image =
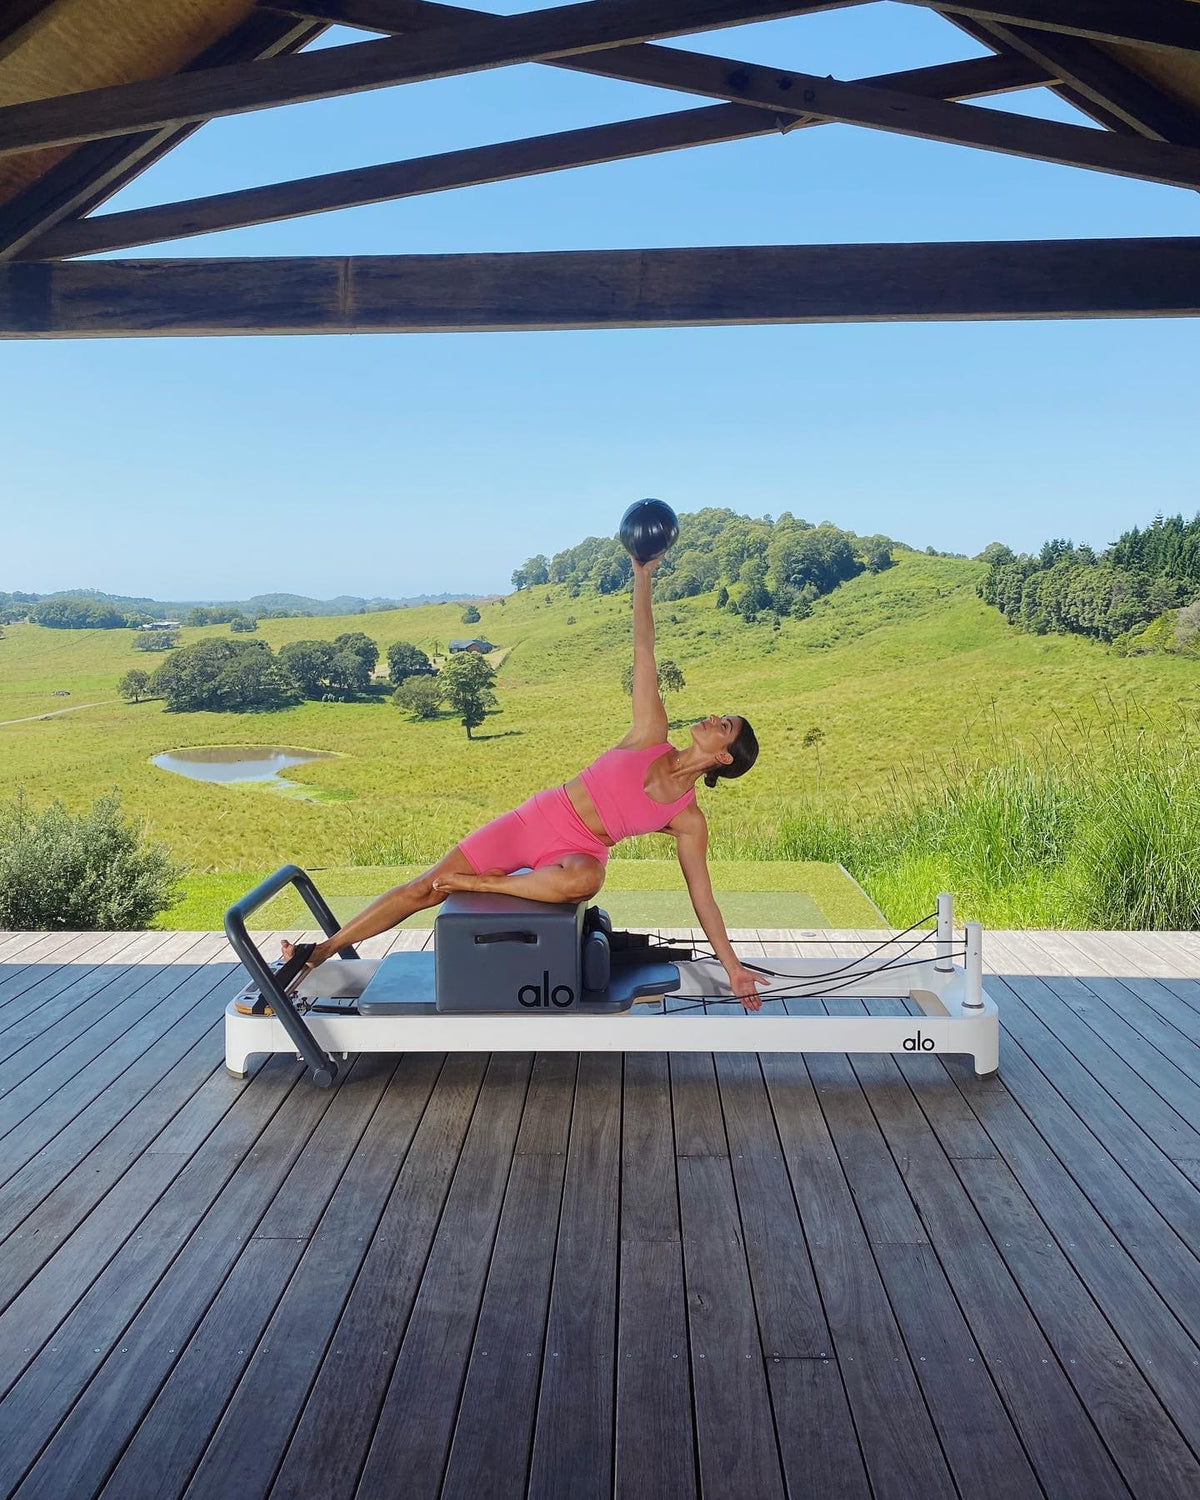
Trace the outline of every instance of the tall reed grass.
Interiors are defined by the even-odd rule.
[[[954,892],[960,912],[991,926],[1102,929],[1192,930],[1200,928],[1200,747],[1187,725],[1170,730],[1115,714],[1097,734],[1065,723],[1038,753],[993,741],[992,750],[1009,758],[990,762],[956,753],[941,766],[941,789],[930,793],[927,779],[897,773],[884,797],[839,806],[781,799],[747,819],[714,822],[712,850],[719,858],[819,860],[844,864],[893,923],[904,926],[932,911],[938,891]]]

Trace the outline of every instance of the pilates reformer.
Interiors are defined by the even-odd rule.
[[[956,940],[951,897],[938,896],[935,931],[914,935],[920,923],[855,959],[785,956],[743,961],[773,980],[759,1013],[746,1013],[732,996],[723,969],[695,943],[659,941],[647,933],[615,931],[605,911],[588,903],[550,905],[511,896],[456,892],[443,903],[435,920],[433,951],[405,951],[365,960],[350,946],[303,979],[290,996],[248,932],[247,918],[290,885],[295,887],[326,937],[340,925],[308,873],[288,864],[259,884],[225,913],[225,932],[250,978],[225,1011],[226,1067],[234,1077],[244,1078],[253,1055],[294,1052],[305,1064],[315,1085],[328,1088],[339,1074],[338,1062],[360,1053],[411,1051],[582,1051],[872,1052],[971,1055],[978,1077],[998,1068],[999,1014],[983,983],[981,927],[971,922]],[[827,1014],[823,998],[911,1000],[920,1014]]]

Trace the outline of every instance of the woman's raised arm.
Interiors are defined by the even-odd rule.
[[[651,595],[651,579],[660,559],[656,558],[645,564],[633,562],[633,727],[622,743],[627,746],[651,745],[665,740],[668,728],[668,720],[658,686],[655,652],[655,636]]]

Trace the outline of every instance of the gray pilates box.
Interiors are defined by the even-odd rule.
[[[581,951],[587,903],[569,904],[535,902],[501,894],[461,892],[448,896],[435,919],[436,975],[436,1010],[441,1013],[524,1012],[532,1014],[561,1012],[578,1007],[583,997]]]

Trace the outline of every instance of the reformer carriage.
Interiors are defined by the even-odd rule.
[[[968,922],[960,939],[954,932],[951,896],[938,896],[935,931],[918,933],[919,923],[856,958],[779,956],[747,963],[772,978],[761,1012],[747,1014],[732,996],[721,968],[694,943],[662,943],[648,934],[614,931],[604,911],[585,902],[552,905],[505,895],[453,894],[438,911],[433,952],[403,952],[365,960],[350,946],[305,978],[290,997],[246,928],[249,917],[288,886],[294,886],[327,937],[337,932],[339,924],[309,874],[288,864],[258,885],[226,912],[225,930],[250,979],[225,1014],[226,1067],[243,1078],[254,1055],[293,1051],[307,1064],[313,1083],[331,1086],[342,1061],[357,1053],[416,1051],[896,1052],[970,1055],[978,1077],[998,1068],[998,1011],[983,982],[981,927]],[[919,1014],[882,1015],[807,1013],[824,996],[911,1001]]]

